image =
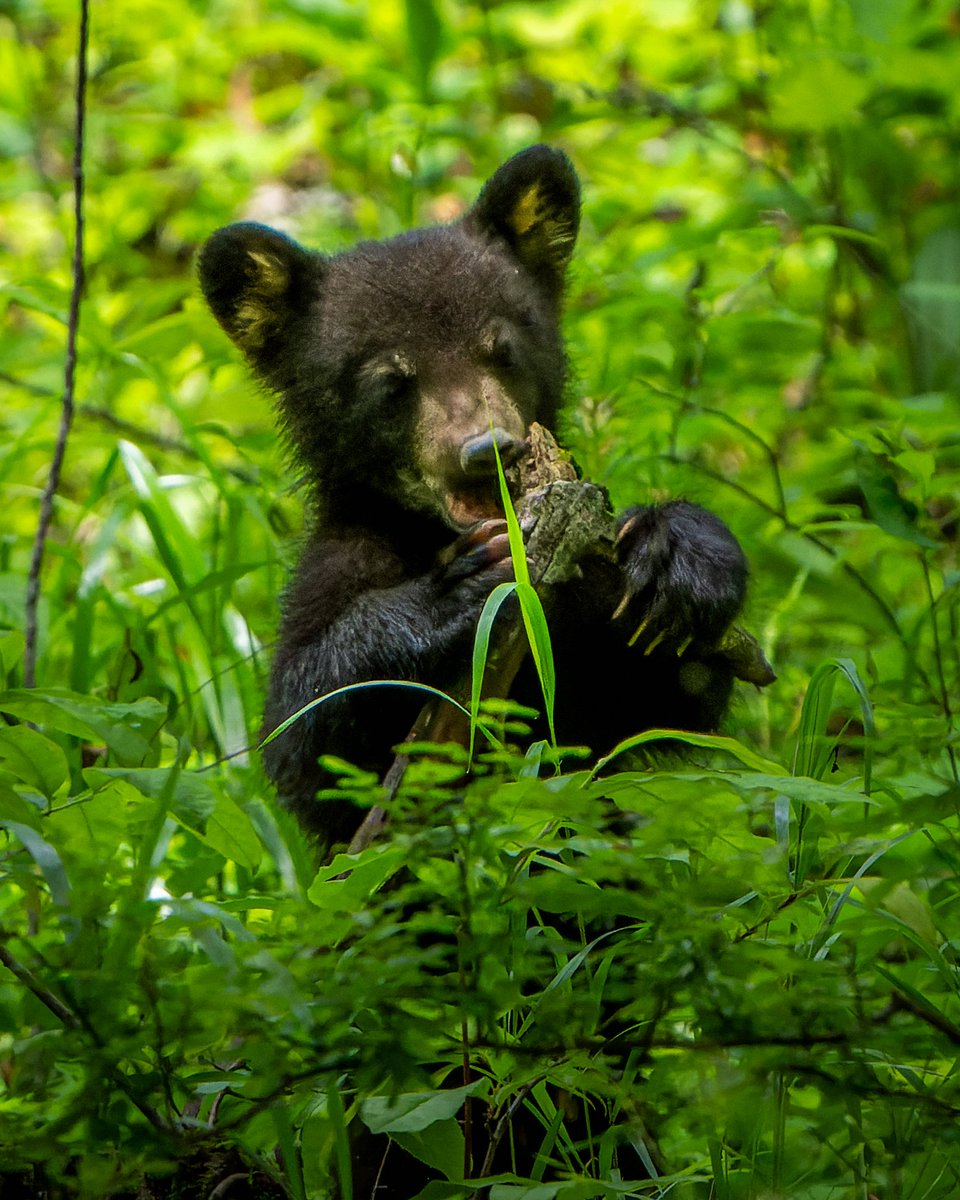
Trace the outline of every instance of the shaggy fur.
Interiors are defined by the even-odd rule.
[[[492,441],[506,459],[518,453],[531,421],[552,427],[563,395],[565,363],[560,321],[564,275],[579,225],[579,184],[570,162],[557,150],[535,145],[505,163],[486,184],[474,208],[454,225],[419,230],[326,258],[263,226],[238,223],[213,234],[199,258],[202,289],[216,318],[277,398],[281,429],[311,483],[312,524],[285,603],[264,723],[267,732],[309,701],[346,684],[375,679],[411,680],[448,688],[468,663],[475,622],[490,590],[512,574],[497,497]],[[648,726],[713,729],[726,707],[733,679],[728,663],[708,650],[737,614],[745,593],[747,565],[736,541],[719,519],[690,503],[677,501],[629,510],[619,521],[618,560],[583,563],[583,577],[562,589],[551,617],[558,681],[557,731],[561,741],[608,749],[620,738]],[[325,842],[347,840],[360,819],[351,806],[316,801],[324,779],[317,756],[330,753],[382,773],[416,717],[422,698],[399,689],[372,689],[321,704],[267,747],[265,764],[282,797]],[[529,673],[520,673],[515,698],[537,704]]]

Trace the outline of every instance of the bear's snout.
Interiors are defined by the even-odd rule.
[[[525,450],[526,443],[508,433],[500,426],[465,440],[460,449],[460,464],[464,473],[469,476],[490,476],[496,473],[496,457],[498,452],[501,464],[505,467],[516,461]]]

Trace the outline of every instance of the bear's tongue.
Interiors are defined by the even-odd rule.
[[[445,494],[443,498],[449,520],[456,528],[465,529],[483,520],[502,517],[503,513],[498,490],[495,486],[492,490],[488,488],[473,488]]]

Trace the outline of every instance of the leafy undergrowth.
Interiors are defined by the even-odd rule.
[[[10,835],[3,909],[4,1139],[7,1172],[41,1166],[46,1182],[68,1181],[88,1196],[134,1192],[143,1173],[160,1182],[191,1156],[235,1147],[245,1170],[295,1196],[324,1196],[339,1172],[341,1195],[367,1195],[386,1143],[373,1142],[372,1160],[347,1168],[346,1146],[364,1131],[393,1138],[382,1181],[409,1181],[411,1160],[425,1165],[430,1196],[465,1195],[493,1180],[493,1197],[609,1196],[952,1195],[956,1188],[958,1002],[951,925],[957,893],[956,788],[926,776],[863,779],[875,735],[866,735],[853,768],[838,768],[822,722],[837,682],[868,727],[871,707],[851,663],[826,664],[807,692],[793,764],[762,757],[731,738],[691,738],[690,757],[674,770],[554,771],[542,750],[480,754],[475,781],[461,788],[464,750],[415,760],[403,781],[390,840],[313,871],[298,832],[259,798],[253,769],[210,772],[138,765],[165,711],[152,701],[107,705],[63,691],[7,692],[2,705],[26,722],[2,732],[3,818]],[[112,764],[73,768],[53,731],[105,740]],[[369,803],[377,797],[368,780],[348,772],[342,786]]]

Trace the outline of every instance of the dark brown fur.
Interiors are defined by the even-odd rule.
[[[536,145],[501,166],[463,221],[357,247],[333,258],[321,256],[262,226],[243,224],[220,230],[205,246],[199,263],[202,287],[214,314],[277,398],[282,429],[312,485],[313,523],[286,599],[264,723],[268,731],[309,701],[346,685],[372,680],[410,680],[447,688],[464,669],[480,609],[493,586],[512,575],[497,509],[493,439],[505,458],[516,453],[531,421],[552,427],[563,395],[565,362],[560,324],[563,279],[579,223],[579,187],[571,165],[559,151]],[[560,593],[551,625],[557,664],[559,738],[603,749],[645,726],[713,729],[726,706],[733,678],[728,663],[708,650],[742,606],[747,567],[737,542],[718,518],[684,501],[629,510],[620,521],[619,563],[586,562],[583,576]],[[358,821],[356,810],[315,800],[324,779],[317,756],[330,753],[382,773],[420,708],[422,697],[400,689],[375,688],[335,698],[316,707],[267,748],[264,762],[283,799],[326,841],[347,839]],[[536,702],[535,688],[521,675],[517,699]],[[631,648],[628,639],[642,625],[644,633]]]

